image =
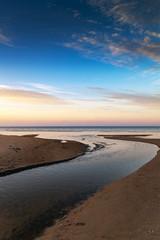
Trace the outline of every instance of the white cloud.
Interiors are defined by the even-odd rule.
[[[42,105],[64,105],[68,104],[66,101],[61,98],[59,98],[50,94],[49,94],[38,92],[28,90],[20,89],[15,88],[17,87],[5,85],[0,85],[0,96],[1,100],[5,100],[8,102],[22,104]]]
[[[153,25],[159,25],[159,12],[160,4],[159,0],[155,0],[151,2],[150,0],[144,0],[143,2],[139,1],[132,0],[128,1],[124,0],[98,0],[100,1],[92,0],[88,0],[88,4],[95,8],[99,9],[104,15],[108,16],[112,16],[115,20],[116,21],[122,24],[128,24],[137,28],[143,28],[149,25],[149,24]]]
[[[89,31],[89,34],[93,35],[97,35],[97,32],[95,31]]]
[[[96,24],[98,23],[96,20],[90,19],[85,20],[89,23]]]
[[[140,40],[139,38],[135,38],[127,39],[120,35],[116,33],[116,39],[112,34],[106,33],[102,33],[94,31],[94,34],[90,34],[90,32],[87,34],[82,34],[80,35],[76,34],[72,35],[72,41],[63,44],[63,46],[74,49],[82,53],[84,57],[88,58],[93,59],[107,63],[111,63],[116,65],[116,61],[118,66],[123,66],[132,67],[138,66],[138,58],[142,57],[146,57],[154,62],[160,63],[160,43],[152,39],[148,36],[144,36],[144,40]],[[153,68],[155,67],[155,63],[154,63],[149,67]],[[135,59],[135,66],[133,63]],[[119,64],[121,60],[121,64]]]
[[[157,32],[147,31],[145,33],[151,36],[158,38],[160,38],[160,33]]]
[[[141,65],[148,67],[148,61],[140,61],[147,57],[150,61],[150,68],[158,67],[160,60],[160,43],[158,42],[160,35],[156,29],[159,28],[159,15],[158,6],[160,7],[159,0],[154,0],[151,4],[150,0],[145,0],[142,2],[134,0],[129,1],[123,0],[88,0],[86,1],[92,8],[93,13],[97,12],[101,14],[101,17],[96,18],[97,14],[96,13],[94,19],[87,18],[86,21],[90,24],[90,28],[84,28],[84,30],[89,30],[81,34],[77,33],[72,34],[72,38],[67,42],[61,43],[62,46],[73,49],[80,52],[83,56],[83,57],[119,66],[124,66],[128,68],[137,68]],[[93,25],[92,23],[98,23]]]
[[[112,34],[113,37],[118,37],[120,35],[117,33]]]
[[[110,102],[112,99],[112,101],[116,100],[120,101],[122,105],[124,104],[133,105],[146,106],[144,107],[149,108],[151,107],[156,109],[158,108],[159,110],[160,102],[160,95],[157,94],[153,95],[146,94],[142,93],[132,93],[120,92],[108,91],[107,89],[103,88],[88,87],[89,90],[100,94],[100,95],[107,99],[105,100]]]
[[[58,88],[52,86],[39,83],[25,83],[25,84],[34,88],[35,89],[33,90],[38,89],[45,91],[46,93],[53,94],[51,93],[55,94],[59,94],[72,95],[76,95],[76,94],[72,92],[64,91]]]

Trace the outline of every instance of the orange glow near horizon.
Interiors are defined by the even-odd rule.
[[[0,126],[48,126],[57,125],[64,126],[71,125],[76,126],[80,125],[84,126],[95,125],[113,125],[117,126],[134,125],[159,125],[160,121],[159,100],[151,99],[152,101],[149,102],[148,98],[140,98],[141,102],[137,104],[135,96],[131,96],[136,103],[124,101],[122,102],[121,98],[115,100],[115,96],[112,101],[105,101],[101,100],[97,101],[79,100],[68,100],[57,97],[47,94],[30,91],[10,89],[2,89],[0,97]]]
[[[31,106],[30,107],[22,106],[7,107],[9,106],[1,108],[0,121],[0,126],[19,126],[17,125],[26,126],[30,126],[59,125],[120,125],[158,125],[160,121],[160,117],[155,110],[149,111],[141,111],[135,112],[128,109],[128,111],[118,111],[114,110],[105,111],[102,109],[89,109],[91,110],[85,109],[80,109],[73,106],[68,109],[67,107],[61,109],[61,107],[57,108],[51,107],[53,108],[41,107],[40,106],[36,108]]]

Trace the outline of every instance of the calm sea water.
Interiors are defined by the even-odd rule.
[[[115,126],[112,127],[108,126],[61,126],[63,127],[59,126],[55,127],[54,126],[46,127],[47,126],[43,127],[44,126],[40,127],[0,127],[0,131],[6,131],[13,132],[11,131],[20,132],[27,131],[32,132],[30,131],[37,132],[37,131],[44,132],[42,131],[47,132],[86,132],[90,131],[94,132],[147,132],[145,133],[154,132],[160,132],[160,126],[119,126],[121,127]]]

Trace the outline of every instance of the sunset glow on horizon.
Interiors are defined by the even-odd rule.
[[[126,0],[104,0],[100,1],[90,0],[67,1],[49,0],[41,0],[37,2],[27,1],[13,1],[7,0],[1,2],[0,35],[0,47],[1,51],[0,60],[0,126],[150,126],[160,126],[160,20],[159,16],[160,2],[147,0],[137,2]]]

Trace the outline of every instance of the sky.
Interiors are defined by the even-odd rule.
[[[132,126],[160,126],[160,0],[153,0],[72,0],[1,0],[0,6],[0,126]]]

